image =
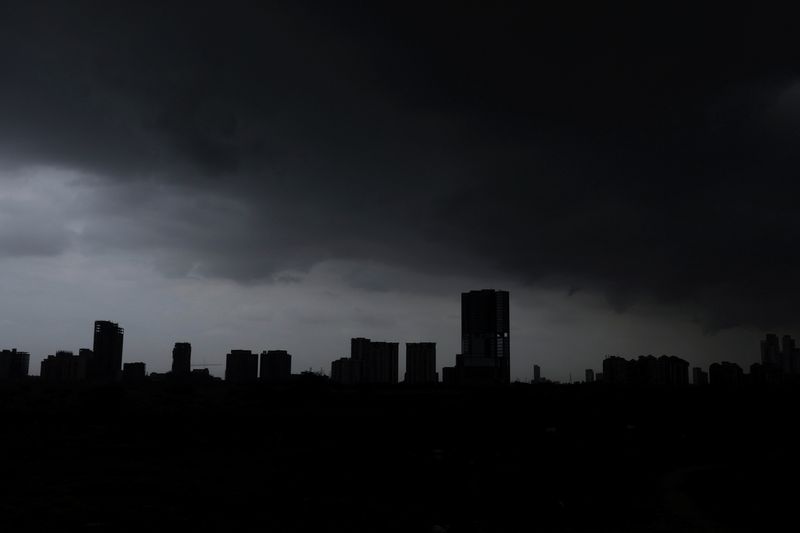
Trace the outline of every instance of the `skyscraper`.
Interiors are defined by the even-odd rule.
[[[172,374],[176,376],[188,376],[191,372],[191,344],[187,342],[176,342],[172,352]]]
[[[479,356],[508,360],[510,353],[509,308],[509,292],[487,289],[462,293],[461,317],[462,325],[462,355]]]
[[[462,353],[457,355],[455,371],[450,373],[459,384],[493,384],[510,382],[510,338],[509,293],[505,291],[486,289],[466,292],[461,294],[462,334]]]
[[[94,328],[93,356],[88,369],[88,377],[97,379],[112,380],[117,380],[121,377],[124,329],[117,324],[109,321],[96,321]]]
[[[430,384],[438,382],[438,375],[436,371],[436,344],[432,342],[422,342],[420,343],[406,343],[406,369],[404,382],[408,384]]]

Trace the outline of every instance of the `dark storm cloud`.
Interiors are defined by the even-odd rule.
[[[710,329],[742,325],[770,326],[798,319],[794,295],[800,283],[795,148],[800,134],[798,54],[788,16],[725,8],[550,8],[474,2],[317,5],[245,3],[193,4],[135,2],[123,7],[102,2],[5,2],[0,15],[0,154],[6,167],[45,164],[79,169],[101,178],[91,211],[117,214],[117,224],[91,224],[82,235],[85,247],[147,248],[160,254],[163,269],[173,276],[193,272],[248,281],[267,279],[286,268],[302,270],[326,258],[374,261],[442,274],[503,275],[526,282],[603,291],[619,311],[641,300],[680,305]],[[355,286],[385,289],[393,282],[356,269],[346,275]]]

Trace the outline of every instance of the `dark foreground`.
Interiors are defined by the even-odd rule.
[[[784,531],[783,522],[793,519],[800,483],[800,423],[796,414],[800,390],[633,390],[580,386],[522,386],[482,391],[336,390],[314,385],[289,390],[152,383],[126,387],[57,387],[34,383],[0,387],[2,434],[0,441],[0,531],[81,530],[136,530],[184,527],[204,530],[440,532],[553,531]]]

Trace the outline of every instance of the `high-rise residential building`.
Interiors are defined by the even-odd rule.
[[[406,343],[406,370],[404,378],[404,382],[408,384],[430,384],[438,382],[438,374],[436,370],[436,344],[432,342],[422,342],[418,343]]]
[[[470,356],[483,356],[508,360],[510,352],[509,292],[487,289],[466,292],[461,294],[462,354]]]
[[[123,381],[131,382],[144,380],[146,376],[146,364],[143,362],[132,362],[123,364],[122,377]]]
[[[591,383],[595,382],[595,373],[593,369],[586,369],[585,372],[585,382],[587,383]]]
[[[349,358],[344,357],[333,361],[331,365],[331,382],[342,385],[352,385],[360,383],[361,373],[361,367],[360,362]]]
[[[95,379],[112,380],[118,380],[121,375],[124,329],[117,324],[109,321],[96,321],[94,327],[94,333],[93,354],[87,370],[87,377]]]
[[[85,348],[80,348],[77,358],[77,378],[80,380],[84,380],[89,377],[94,355],[91,349]]]
[[[708,385],[709,378],[708,373],[699,367],[695,367],[692,369],[693,377],[693,385],[699,386],[704,385]]]
[[[225,381],[235,383],[256,382],[258,377],[258,356],[249,350],[232,350],[226,356]]]
[[[533,382],[538,384],[541,380],[541,371],[540,366],[535,364],[533,367]]]
[[[662,355],[658,358],[652,355],[640,356],[636,359],[627,360],[618,356],[607,356],[603,362],[603,381],[610,384],[647,386],[686,386],[689,382],[689,363],[679,357]]]
[[[191,344],[187,342],[175,342],[172,354],[172,367],[171,371],[174,376],[188,376],[191,372]]]
[[[76,356],[70,351],[57,351],[55,355],[50,355],[43,359],[40,366],[40,377],[45,381],[59,382],[64,381],[72,381],[80,378],[79,369],[80,358]]]
[[[744,376],[742,368],[737,364],[729,362],[712,363],[709,368],[709,379],[710,385],[717,386],[723,386],[734,387],[742,384],[744,380]]]
[[[260,377],[261,381],[273,383],[286,382],[290,380],[291,376],[291,355],[284,350],[271,350],[269,351],[263,351],[260,356]]]
[[[773,334],[767,334],[765,338],[761,343],[761,361],[765,368],[769,370],[777,370],[781,368],[781,353],[779,339],[777,335]]]
[[[780,340],[776,334],[767,334],[761,342],[761,365],[757,367],[758,371],[757,381],[762,381],[766,383],[775,383],[783,381],[787,376],[800,373],[800,352],[794,339],[789,335],[784,335]]]
[[[16,349],[5,349],[0,352],[0,379],[17,379],[27,377],[29,372],[29,364],[30,356],[28,352],[20,351]]]
[[[457,355],[455,370],[448,373],[460,384],[506,384],[510,382],[510,337],[509,292],[500,290],[485,289],[466,292],[461,294],[462,353]]]
[[[800,351],[797,347],[794,339],[789,335],[784,335],[782,338],[781,363],[781,369],[784,374],[795,374],[800,372]]]
[[[398,342],[378,342],[363,338],[352,338],[351,343],[351,359],[357,362],[360,369],[360,383],[369,384],[394,384],[398,382],[399,346]]]

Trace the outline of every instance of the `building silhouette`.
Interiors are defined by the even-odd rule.
[[[721,386],[734,387],[743,384],[744,376],[742,368],[738,364],[727,362],[713,363],[709,368],[709,379],[710,385],[717,386]]]
[[[331,382],[342,385],[352,385],[360,383],[361,373],[361,366],[359,361],[356,361],[351,358],[343,357],[333,361],[331,365]]]
[[[291,355],[284,350],[272,350],[268,351],[263,351],[260,356],[260,380],[264,382],[274,383],[287,382],[291,379]]]
[[[357,362],[360,369],[360,376],[359,383],[366,384],[396,384],[398,380],[399,350],[399,342],[379,342],[364,338],[352,338],[351,343],[351,359]]]
[[[708,373],[703,370],[703,369],[699,367],[695,367],[692,369],[693,381],[693,385],[709,385],[709,378]]]
[[[129,363],[124,363],[122,373],[122,380],[128,382],[141,381],[146,378],[146,366],[144,362],[131,362]]]
[[[510,383],[510,337],[509,292],[499,290],[485,289],[466,292],[461,294],[461,353],[456,355],[455,370],[446,372],[448,382],[464,385],[485,385]]]
[[[541,380],[541,370],[540,366],[535,364],[533,367],[533,383],[539,383]]]
[[[610,384],[628,384],[630,381],[628,361],[622,357],[616,356],[606,356],[603,361],[603,382]]]
[[[124,330],[118,324],[108,321],[96,321],[94,327],[94,335],[92,355],[87,360],[86,377],[90,379],[110,380],[115,381],[119,379],[121,374]]]
[[[436,370],[436,344],[432,342],[421,342],[419,343],[406,343],[406,370],[404,378],[404,383],[417,385],[426,384],[438,383],[438,374]]]
[[[591,383],[595,382],[595,374],[593,369],[586,369],[585,372],[585,382],[587,383]]]
[[[232,350],[226,355],[225,382],[237,383],[256,382],[258,377],[258,356],[249,350]]]
[[[29,352],[19,351],[15,348],[10,350],[6,349],[0,351],[0,380],[20,379],[28,376],[29,372],[29,365],[30,357]]]
[[[794,339],[789,335],[784,335],[780,340],[776,334],[767,334],[761,342],[761,365],[756,370],[757,374],[753,376],[755,382],[772,383],[781,382],[792,376],[800,375],[800,352]]]
[[[43,359],[40,365],[40,376],[43,380],[51,382],[75,381],[73,380],[83,379],[79,371],[80,356],[75,356],[72,351],[57,351],[54,355],[50,355]]]
[[[92,350],[87,348],[80,348],[77,358],[77,378],[80,380],[86,380],[89,376],[91,366],[94,359],[94,354]]]
[[[603,362],[603,382],[611,384],[646,386],[686,386],[689,382],[689,363],[681,358],[663,355],[659,357],[649,355],[640,356],[636,359],[628,360],[618,356],[607,356]]]
[[[191,344],[187,342],[176,342],[172,351],[172,366],[171,371],[174,376],[180,376],[184,377],[190,375],[191,371]]]

